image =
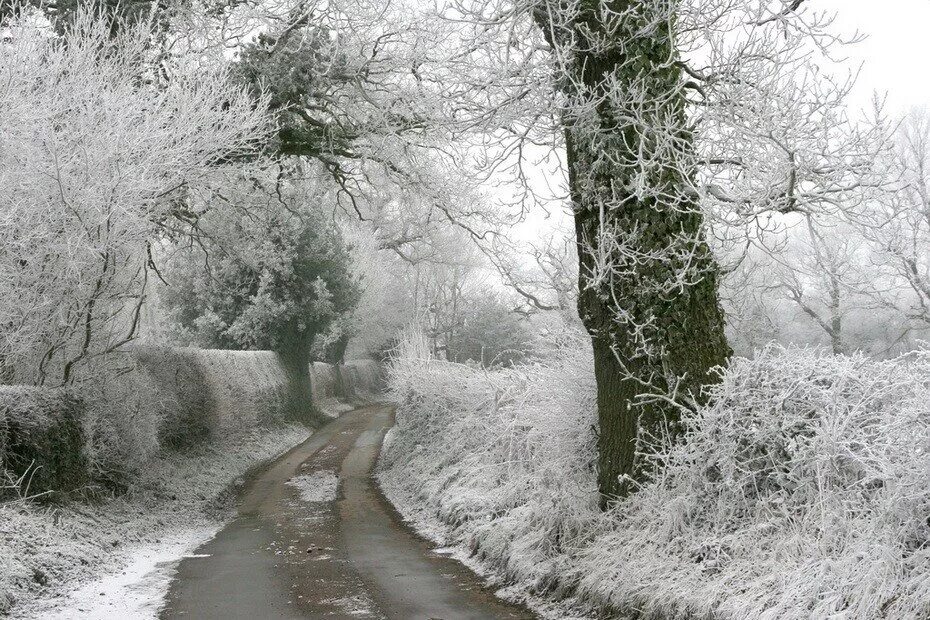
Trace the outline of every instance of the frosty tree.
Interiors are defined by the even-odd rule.
[[[674,436],[680,412],[702,400],[703,385],[715,380],[714,368],[725,363],[730,353],[717,291],[721,274],[707,233],[713,224],[714,240],[727,248],[752,242],[776,215],[839,209],[870,180],[872,133],[850,129],[842,103],[850,84],[818,70],[817,61],[828,62],[831,47],[844,42],[829,34],[830,17],[809,9],[806,1],[571,0],[461,2],[447,9],[446,18],[471,24],[472,60],[497,88],[490,111],[482,120],[510,139],[509,153],[545,139],[547,118],[561,131],[580,262],[578,308],[594,346],[599,412],[599,487],[604,500],[627,494],[650,472],[649,445],[657,436]],[[530,113],[513,113],[521,106]]]
[[[893,150],[887,159],[888,176],[894,181],[888,191],[879,193],[861,210],[857,210],[855,221],[864,237],[869,240],[874,251],[874,262],[886,285],[879,288],[878,295],[884,305],[901,311],[913,327],[923,328],[930,324],[930,254],[927,249],[930,238],[930,116],[926,110],[918,109],[907,115],[898,130]]]
[[[137,336],[141,308],[153,275],[152,245],[176,223],[197,216],[187,210],[186,196],[191,192],[206,191],[224,175],[223,163],[255,152],[269,130],[265,99],[254,99],[231,83],[224,71],[183,70],[167,85],[158,85],[151,72],[148,28],[129,26],[114,36],[108,22],[85,11],[77,13],[58,36],[33,13],[11,23],[0,46],[0,71],[5,77],[0,92],[0,227],[0,357],[10,381],[57,385],[72,382],[79,367],[118,350]]]
[[[326,212],[318,206],[322,201],[312,178],[296,184],[255,175],[228,184],[220,195],[209,196],[220,205],[196,205],[203,213],[195,228],[165,251],[168,255],[166,277],[171,286],[163,294],[176,319],[198,345],[208,348],[251,350],[273,350],[282,354],[284,362],[298,374],[312,358],[311,352],[340,318],[353,310],[359,299],[359,284],[350,272],[348,248]],[[190,243],[189,238],[199,233],[198,243]]]
[[[843,209],[870,181],[873,135],[850,128],[842,108],[849,82],[835,80],[817,67],[841,41],[829,34],[830,18],[810,9],[806,0],[450,0],[437,21],[403,3],[344,0],[337,2],[224,2],[205,12],[201,3],[166,5],[161,51],[164,71],[193,62],[223,64],[230,52],[237,57],[236,75],[255,92],[269,91],[278,117],[277,153],[289,159],[281,174],[299,177],[310,160],[325,165],[337,185],[338,207],[370,222],[381,246],[412,262],[430,259],[443,226],[462,229],[493,258],[494,241],[511,221],[488,213],[481,196],[462,181],[466,170],[474,186],[495,181],[504,171],[529,184],[525,163],[533,149],[550,148],[564,163],[579,255],[577,304],[594,346],[600,417],[599,486],[604,499],[625,495],[652,470],[649,445],[658,436],[676,436],[680,411],[694,407],[729,355],[718,291],[721,273],[712,249],[748,245],[765,233],[772,217]],[[497,265],[530,305],[560,307],[570,295],[545,303],[502,261]],[[561,280],[567,271],[559,267],[545,278]],[[184,63],[163,62],[177,55]],[[522,209],[524,196],[511,201]]]
[[[723,330],[725,321],[717,299],[717,270],[704,236],[703,216],[692,188],[695,178],[693,137],[687,123],[684,71],[678,62],[672,7],[667,3],[589,2],[572,7],[536,7],[533,15],[558,58],[567,106],[564,117],[566,157],[579,244],[580,274],[579,314],[592,337],[598,388],[599,432],[599,488],[605,497],[625,494],[642,465],[637,460],[639,430],[658,432],[677,416],[667,401],[653,397],[658,394],[697,393],[712,368],[724,363],[729,353]]]

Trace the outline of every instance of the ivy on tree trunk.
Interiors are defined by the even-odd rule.
[[[718,270],[704,236],[704,220],[692,188],[693,142],[687,130],[682,72],[677,63],[671,22],[646,22],[659,10],[669,11],[662,0],[600,2],[583,0],[570,18],[554,23],[552,10],[538,9],[534,17],[551,45],[571,61],[562,65],[568,74],[555,76],[567,101],[563,121],[580,265],[578,310],[593,343],[599,419],[598,482],[603,505],[632,491],[651,470],[642,439],[678,433],[680,407],[655,395],[674,393],[700,398],[701,387],[714,378],[711,369],[726,362],[731,352],[724,335],[724,319],[718,297]]]

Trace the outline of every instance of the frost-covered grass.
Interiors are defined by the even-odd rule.
[[[594,453],[594,384],[591,358],[579,335],[557,344],[537,365],[490,371],[428,358],[426,343],[414,338],[404,341],[387,373],[390,394],[398,404],[395,426],[386,437],[379,468],[379,479],[385,491],[404,516],[427,528],[440,520],[444,531],[434,531],[438,543],[462,546],[504,578],[541,593],[565,585],[565,575],[572,569],[571,554],[579,541],[591,532],[597,517],[596,479],[591,465]]]
[[[300,424],[249,429],[220,443],[202,444],[183,453],[164,452],[151,459],[124,495],[94,504],[75,503],[53,508],[22,501],[0,504],[0,616],[11,611],[17,614],[29,611],[42,618],[49,600],[132,559],[132,553],[140,545],[151,547],[180,532],[210,529],[231,514],[229,501],[236,482],[252,468],[297,444],[309,436],[309,430]]]
[[[768,348],[751,360],[735,359],[707,406],[687,421],[687,442],[660,450],[665,465],[660,476],[607,514],[597,512],[593,470],[594,388],[587,346],[579,337],[534,366],[490,372],[428,359],[416,342],[407,342],[389,373],[390,387],[398,404],[398,424],[387,442],[379,476],[387,493],[405,515],[422,525],[441,524],[440,542],[464,548],[511,587],[508,592],[555,598],[566,595],[592,612],[658,618],[928,618],[930,610],[930,355],[923,353],[892,361],[829,355],[816,350]]]

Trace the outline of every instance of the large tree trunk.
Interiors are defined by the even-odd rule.
[[[646,37],[641,34],[652,4],[657,10],[669,5],[661,0],[607,2],[607,6],[618,16],[631,6],[641,7],[607,27],[599,0],[583,0],[581,9],[569,22],[551,23],[551,11],[537,11],[536,18],[551,43],[572,58],[567,75],[556,76],[566,96],[565,132],[570,191],[574,209],[580,264],[578,310],[593,343],[599,417],[598,480],[603,504],[629,493],[650,472],[649,460],[637,456],[649,451],[643,439],[677,433],[680,409],[655,395],[674,392],[700,399],[701,387],[713,378],[709,370],[726,362],[730,352],[724,333],[724,321],[717,294],[718,271],[704,236],[704,222],[691,186],[692,141],[686,130],[685,103],[681,71],[676,64],[670,23],[651,29]],[[675,149],[664,149],[657,158],[660,164],[645,171],[637,162],[656,156],[652,127],[672,137]],[[651,103],[634,107],[621,96],[603,96],[634,83],[646,95],[640,99]],[[671,286],[681,273],[691,273],[690,280]],[[685,264],[682,251],[691,252],[691,260]],[[619,239],[627,246],[622,252],[615,243]]]
[[[312,383],[310,372],[310,351],[312,339],[295,330],[290,337],[285,339],[284,344],[278,348],[277,352],[287,375],[288,382],[285,406],[285,415],[287,419],[311,423],[316,426],[322,423],[322,417],[316,409],[313,402]]]

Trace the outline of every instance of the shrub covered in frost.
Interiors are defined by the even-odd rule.
[[[712,392],[709,404],[686,420],[686,442],[658,447],[664,465],[655,479],[607,513],[597,514],[591,465],[593,459],[594,387],[587,344],[579,339],[539,364],[490,373],[431,359],[409,339],[389,370],[389,383],[398,403],[398,427],[389,436],[380,476],[387,493],[409,517],[442,520],[446,542],[464,545],[519,589],[555,589],[602,610],[659,618],[930,618],[930,353],[890,361],[875,361],[862,356],[833,356],[817,350],[768,348],[749,359],[736,358]]]
[[[390,393],[399,404],[395,426],[385,441],[379,478],[390,496],[408,516],[437,516],[450,527],[447,541],[467,545],[474,554],[500,568],[511,579],[545,591],[559,584],[559,579],[568,569],[564,545],[572,543],[588,528],[597,504],[593,459],[594,385],[591,354],[578,335],[570,335],[534,364],[491,371],[429,358],[426,340],[409,337],[398,347],[387,372]]]
[[[279,355],[270,351],[240,351],[150,346],[138,346],[133,350],[140,367],[137,382],[153,382],[158,396],[154,403],[160,411],[159,443],[168,447],[188,447],[209,438],[215,440],[257,425],[283,421],[287,415],[293,382]],[[312,403],[306,403],[308,419]]]
[[[373,359],[360,359],[349,361],[335,367],[341,378],[343,397],[351,399],[369,399],[377,395],[383,388],[383,380],[381,366]]]
[[[893,361],[875,361],[862,356],[832,356],[816,350],[772,347],[760,352],[754,360],[737,359],[712,391],[711,404],[688,421],[687,442],[665,449],[666,466],[661,477],[603,518],[602,531],[581,555],[575,576],[585,593],[615,605],[664,614],[745,618],[927,618],[930,614],[930,356],[926,352]]]
[[[75,489],[89,483],[123,490],[160,449],[192,448],[205,441],[219,442],[260,425],[282,423],[288,415],[293,381],[278,355],[269,351],[246,352],[139,346],[94,368],[100,372],[69,390],[22,386],[0,386],[0,495],[5,487],[8,494],[29,489],[29,493]],[[307,402],[302,420],[311,419],[312,403]],[[15,486],[7,480],[19,481],[28,469],[28,476]]]
[[[88,464],[84,447],[85,441],[83,429],[83,404],[65,389],[52,390],[22,386],[0,386],[0,502],[10,493],[33,496],[77,489],[88,482]]]

